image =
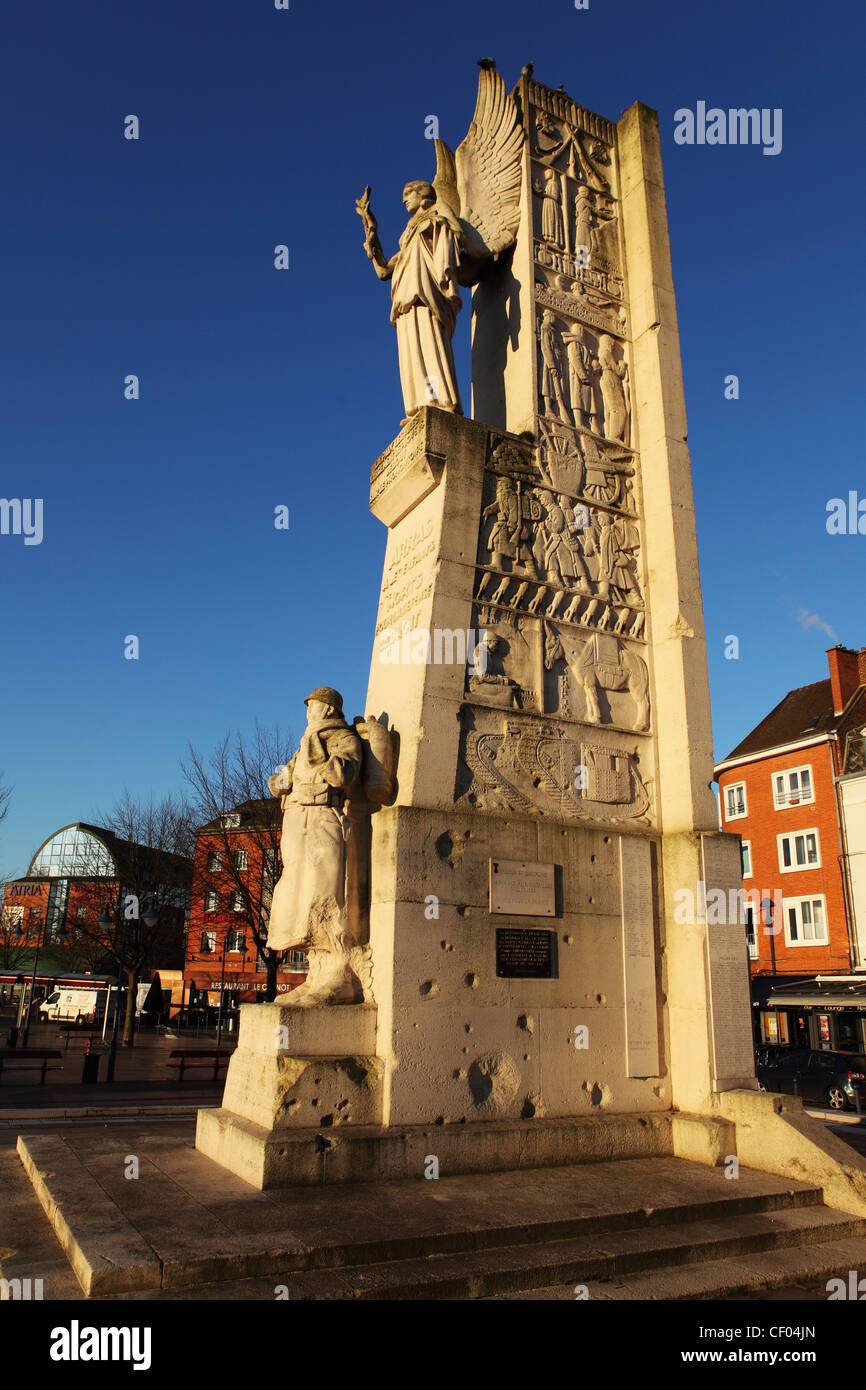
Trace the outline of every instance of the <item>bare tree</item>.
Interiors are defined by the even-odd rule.
[[[16,905],[8,905],[3,908],[0,924],[0,967],[5,971],[13,969],[28,957],[31,949],[26,936],[25,907]],[[0,902],[5,895],[6,884],[0,883]]]
[[[76,882],[76,901],[86,910],[68,924],[76,936],[90,943],[97,953],[110,959],[118,973],[122,967],[128,992],[122,1046],[132,1046],[137,987],[145,968],[182,962],[184,925],[189,908],[193,871],[192,857],[194,837],[187,803],[170,795],[157,802],[136,801],[125,788],[122,798],[109,813],[98,816],[97,827],[110,832],[108,846],[116,864],[116,879],[106,879],[102,864],[89,880],[84,866],[85,883]],[[102,911],[107,906],[110,920],[106,925]]]
[[[190,790],[190,802],[199,837],[195,861],[194,898],[213,896],[220,902],[227,900],[238,929],[247,928],[266,969],[266,1000],[276,998],[279,953],[266,947],[272,894],[281,872],[279,844],[281,826],[280,801],[272,796],[267,785],[268,777],[289,760],[294,750],[293,736],[281,732],[278,726],[263,728],[257,721],[252,738],[229,734],[207,759],[190,745],[188,762],[182,765]]]

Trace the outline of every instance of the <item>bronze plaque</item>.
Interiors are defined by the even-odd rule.
[[[496,975],[500,978],[558,978],[557,936],[555,932],[540,929],[500,927],[496,929]]]

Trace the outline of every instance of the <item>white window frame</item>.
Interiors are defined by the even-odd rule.
[[[240,848],[234,852],[234,866],[237,871],[243,872],[248,870],[248,850],[245,848]]]
[[[753,876],[751,853],[751,840],[741,840],[741,864],[744,858],[748,860],[748,871],[743,867],[742,875],[743,879],[750,878]]]
[[[244,894],[239,890],[233,890],[231,897],[231,911],[238,913],[245,911],[245,907]]]
[[[793,768],[788,768],[776,771],[771,774],[771,792],[774,810],[781,810],[814,803],[815,797],[813,770],[813,765],[806,764]],[[803,772],[807,772],[809,776],[809,796],[804,796],[801,789],[794,793],[790,788],[790,778],[795,775],[799,777]],[[781,799],[777,790],[776,782],[779,777],[788,778],[788,791],[782,794]]]
[[[783,898],[782,911],[783,909],[785,944],[792,949],[827,945],[829,941],[829,931],[825,896],[821,894],[813,894],[795,898]],[[804,901],[811,906],[820,901],[823,920],[823,934],[822,938],[805,936],[802,909]],[[789,911],[795,909],[798,929],[798,940],[792,940],[790,932]],[[814,921],[812,927],[814,931]]]
[[[748,805],[745,781],[728,784],[724,789],[724,811],[726,824],[733,820],[745,818],[748,814]],[[728,795],[738,788],[742,788],[742,792],[743,810],[731,813],[728,806]]]
[[[217,935],[216,931],[208,929],[204,929],[201,933],[202,940],[199,949],[200,954],[203,950],[205,939],[210,949],[209,953],[212,954],[216,952],[216,943]]]
[[[786,874],[796,872],[802,872],[812,869],[818,869],[822,867],[819,832],[816,826],[782,833],[777,835],[777,846],[779,869],[780,873]],[[806,837],[810,835],[814,836],[817,857],[814,863],[796,863],[796,847],[795,842],[798,836]],[[791,864],[785,866],[783,852],[783,844],[786,840],[791,842]]]
[[[245,932],[240,929],[229,929],[228,934],[228,941],[227,954],[243,954],[245,950]]]
[[[222,871],[222,851],[211,851],[208,853],[207,868],[207,872],[212,873],[217,873]]]
[[[218,912],[220,904],[219,895],[215,890],[208,890],[205,899],[205,910],[207,913]]]

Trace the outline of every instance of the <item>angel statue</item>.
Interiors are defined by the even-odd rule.
[[[442,140],[435,139],[437,166],[433,183],[418,179],[405,185],[402,201],[410,217],[395,256],[386,261],[378,235],[377,222],[370,209],[370,186],[355,204],[365,228],[365,249],[379,279],[392,281],[392,321],[396,326],[401,383],[407,420],[427,403],[462,415],[452,344],[454,328],[461,305],[459,287],[476,285],[487,262],[514,243],[520,212],[521,163],[524,135],[516,106],[490,59],[481,59],[477,103],[470,130],[454,155]]]

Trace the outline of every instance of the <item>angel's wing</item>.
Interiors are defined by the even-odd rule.
[[[468,134],[458,148],[454,160],[460,217],[463,225],[465,250],[471,257],[488,257],[507,248],[515,239],[520,213],[521,168],[524,134],[514,100],[506,91],[503,79],[493,68],[483,67],[480,72],[476,109]]]
[[[457,220],[460,215],[460,200],[458,190],[454,155],[446,143],[437,137],[434,142],[437,162],[436,172],[433,182],[437,204],[446,206]]]

